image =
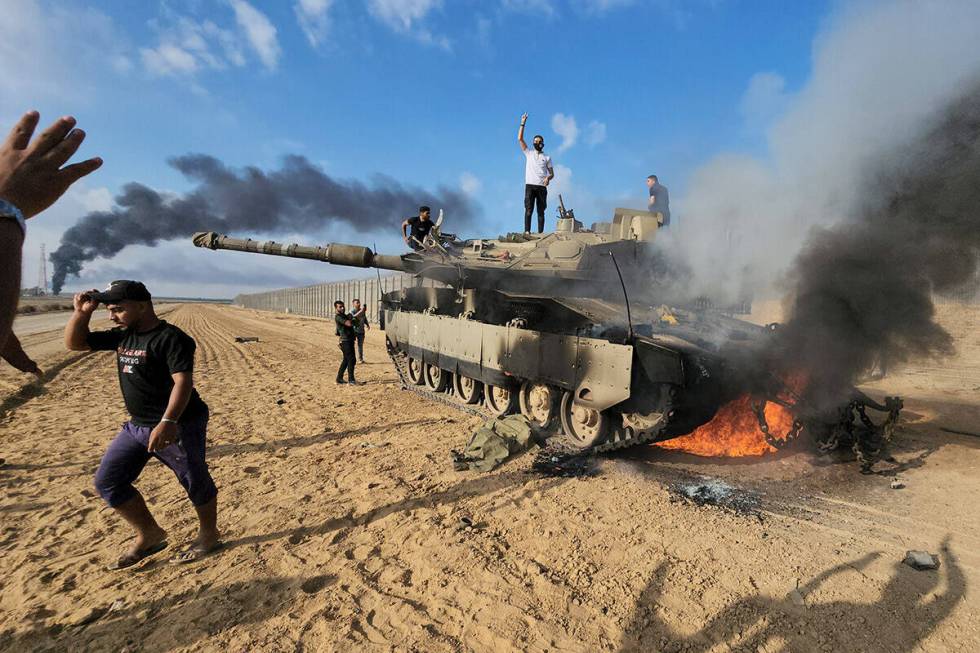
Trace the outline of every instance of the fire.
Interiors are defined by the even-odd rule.
[[[712,419],[689,434],[681,437],[658,443],[659,447],[677,450],[700,456],[720,456],[733,457],[758,456],[777,451],[766,442],[759,428],[758,420],[753,409],[753,398],[749,395],[743,395],[720,408]],[[791,429],[794,419],[789,409],[777,404],[767,401],[764,411],[771,432],[775,437],[780,438]]]

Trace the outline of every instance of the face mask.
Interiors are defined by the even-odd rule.
[[[532,145],[537,151],[541,152],[543,149],[543,142],[536,142]]]

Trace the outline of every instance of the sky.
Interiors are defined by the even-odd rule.
[[[523,227],[523,159],[515,139],[519,116],[528,111],[528,136],[541,132],[558,171],[547,217],[553,223],[558,191],[583,222],[608,219],[617,205],[646,206],[645,176],[654,173],[671,189],[673,216],[683,222],[686,190],[700,167],[723,152],[767,158],[769,130],[811,78],[818,38],[842,10],[838,3],[717,0],[287,0],[167,0],[162,2],[9,0],[0,16],[0,120],[10,126],[27,108],[39,109],[44,125],[63,113],[74,115],[88,136],[77,157],[101,156],[106,164],[74,188],[58,205],[30,221],[25,249],[24,286],[37,284],[41,243],[50,252],[58,246],[62,232],[91,210],[109,210],[124,185],[135,181],[162,192],[180,194],[194,187],[167,160],[188,154],[207,154],[232,167],[277,168],[285,155],[301,154],[332,177],[368,183],[382,175],[414,188],[456,188],[471,197],[479,216],[465,236],[492,236]],[[357,272],[316,263],[198,250],[185,238],[152,246],[129,246],[110,259],[96,259],[66,285],[68,291],[104,285],[113,278],[139,278],[157,295],[228,297],[240,293],[347,278]],[[402,250],[398,223],[366,233],[325,219],[324,228],[302,233],[235,233],[309,243],[358,242],[392,253]],[[418,206],[405,205],[401,213],[411,216]]]

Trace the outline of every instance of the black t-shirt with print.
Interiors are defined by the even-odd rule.
[[[410,237],[417,239],[420,242],[424,242],[424,239],[429,233],[434,225],[431,219],[423,221],[420,217],[416,216],[407,219],[410,229]]]
[[[157,425],[165,412],[174,383],[171,375],[178,372],[193,372],[196,342],[176,326],[161,320],[159,325],[148,331],[140,333],[133,329],[120,328],[90,333],[86,342],[92,350],[116,350],[120,385],[126,407],[130,414],[132,422],[138,426],[153,427]],[[208,409],[196,389],[192,389],[189,401],[179,421],[184,422],[198,417]]]

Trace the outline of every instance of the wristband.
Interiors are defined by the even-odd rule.
[[[160,420],[161,423],[166,422],[166,423],[179,424],[178,420],[173,419],[164,417]]]
[[[0,219],[7,218],[16,220],[21,229],[24,236],[26,237],[26,221],[20,209],[13,204],[0,198]]]

